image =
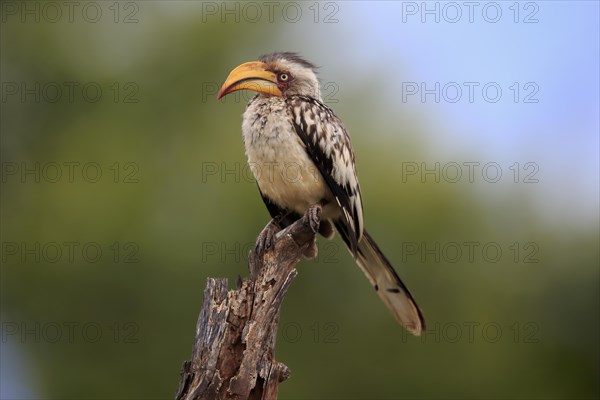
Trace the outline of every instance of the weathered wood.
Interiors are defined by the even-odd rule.
[[[304,252],[312,246],[319,227],[321,208],[314,205],[300,220],[274,235],[274,222],[268,224],[259,237],[256,248],[250,252],[248,262],[250,277],[242,281],[235,290],[227,290],[227,279],[208,278],[204,292],[203,304],[196,326],[196,335],[191,360],[183,363],[180,384],[176,396],[176,400],[217,399],[236,399],[269,400],[277,398],[278,384],[289,377],[290,371],[285,365],[274,360],[276,337],[281,305],[286,292],[297,273],[295,267]]]

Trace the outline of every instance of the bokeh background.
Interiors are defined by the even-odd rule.
[[[599,60],[598,2],[477,2],[473,5],[439,2],[215,2],[183,1],[75,2],[1,2],[2,263],[1,270],[1,399],[161,399],[174,397],[182,361],[189,359],[205,278],[246,275],[246,253],[269,218],[246,166],[239,124],[249,93],[239,93],[217,102],[215,92],[233,67],[273,51],[297,51],[318,65],[326,102],[347,125],[354,143],[368,227],[413,292],[427,317],[428,330],[421,338],[409,337],[390,316],[339,241],[321,243],[318,261],[303,261],[283,307],[276,357],[292,369],[292,377],[280,386],[281,399],[519,398],[599,398],[598,154]]]

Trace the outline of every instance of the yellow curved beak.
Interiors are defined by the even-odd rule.
[[[277,75],[267,70],[267,65],[262,62],[247,62],[236,67],[229,75],[219,91],[217,97],[218,100],[232,92],[245,89],[276,96],[282,96],[282,93],[277,84]]]

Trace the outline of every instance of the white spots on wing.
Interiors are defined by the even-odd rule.
[[[305,118],[304,118],[307,125],[306,128],[307,131],[312,131],[312,129],[310,128],[314,127],[315,123],[315,121],[313,118],[313,114],[309,112],[305,114]]]
[[[330,173],[332,177],[346,193],[348,197],[350,209],[343,207],[340,199],[336,199],[339,206],[342,210],[345,218],[350,227],[357,233],[358,238],[362,237],[363,225],[362,205],[358,181],[355,170],[354,157],[350,139],[342,123],[329,108],[322,104],[310,99],[299,97],[292,100],[293,108],[296,122],[302,121],[301,114],[307,126],[303,126],[310,142],[321,149],[321,151],[326,158],[332,161]]]

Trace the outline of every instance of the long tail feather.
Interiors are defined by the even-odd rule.
[[[403,283],[393,267],[389,261],[379,248],[373,238],[364,230],[362,238],[358,244],[356,259],[357,263],[374,287],[381,299],[399,322],[410,332],[415,335],[419,336],[425,328],[425,322],[422,313],[408,289]],[[343,230],[338,228],[338,231],[343,238],[351,252],[351,248]]]

